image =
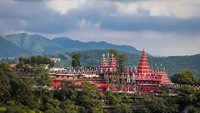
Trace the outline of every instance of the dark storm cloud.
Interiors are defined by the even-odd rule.
[[[200,18],[187,18],[187,19],[171,17],[163,16],[150,16],[150,10],[138,9],[138,15],[126,15],[116,12],[116,6],[110,7],[110,5],[106,6],[99,5],[95,5],[88,7],[81,7],[77,10],[72,10],[66,15],[61,15],[48,9],[44,4],[49,0],[15,0],[15,2],[11,4],[4,5],[0,7],[0,18],[8,19],[7,22],[8,23],[18,22],[17,24],[12,25],[14,30],[23,30],[32,32],[51,33],[59,33],[66,32],[70,30],[78,29],[80,28],[79,23],[82,19],[88,20],[91,24],[100,23],[100,29],[104,29],[124,31],[144,31],[146,30],[162,32],[189,32],[200,31]],[[19,21],[21,20],[27,22],[27,26],[22,28],[18,29]],[[125,2],[130,2],[130,0],[126,0]],[[9,23],[5,28],[10,26]],[[133,0],[136,1],[142,1],[140,0]],[[0,30],[4,28],[2,26]],[[110,0],[113,1],[115,0]],[[117,1],[120,2],[122,1]]]
[[[182,32],[189,31],[200,31],[200,20],[199,18],[185,19],[170,18],[164,17],[154,17],[146,15],[141,17],[142,16],[136,17],[138,16],[132,17],[124,17],[110,18],[102,23],[102,27],[107,29],[118,30],[138,31],[147,30],[158,31],[165,32],[176,31],[174,32],[180,31],[178,32],[184,31]]]
[[[64,35],[78,40],[87,41],[106,41],[118,44],[126,44],[134,46],[137,48],[148,48],[149,52],[154,55],[182,55],[199,53],[200,49],[199,45],[200,41],[200,27],[199,2],[194,0],[139,0],[69,0],[70,2],[66,3],[67,0],[0,0],[0,34],[5,34],[22,31],[43,34],[48,36],[53,35]],[[79,3],[81,1],[84,3]],[[144,3],[139,3],[141,1]]]
[[[12,1],[21,2],[37,2],[46,1],[48,0],[14,0]]]

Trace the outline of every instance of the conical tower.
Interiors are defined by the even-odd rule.
[[[172,84],[172,83],[166,72],[162,70],[162,73],[161,84],[165,85],[168,84]]]
[[[110,64],[111,68],[116,68],[116,58],[115,60],[113,53],[111,57]]]
[[[147,54],[144,49],[143,49],[141,57],[140,62],[137,68],[138,73],[149,73],[151,71],[150,68],[147,57]]]
[[[101,60],[100,67],[102,68],[109,67],[108,61],[105,57],[105,54],[103,54],[103,58]]]

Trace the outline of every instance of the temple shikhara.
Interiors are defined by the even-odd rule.
[[[137,67],[131,66],[133,67],[125,67],[125,69],[123,73],[119,74],[117,70],[117,63],[114,55],[111,56],[106,58],[104,53],[99,66],[94,69],[74,68],[52,68],[50,71],[51,76],[53,80],[51,87],[51,89],[60,89],[62,85],[61,84],[63,80],[74,80],[77,85],[81,85],[81,82],[86,81],[96,85],[98,89],[103,90],[110,90],[114,92],[134,93],[135,92],[157,92],[159,91],[161,86],[165,85],[169,85],[172,84],[165,70],[151,70],[150,66],[148,62],[147,54],[143,48],[143,50],[141,56],[140,61]],[[78,87],[76,88],[80,88],[82,87]]]

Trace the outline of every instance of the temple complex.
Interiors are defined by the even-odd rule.
[[[143,50],[141,56],[140,61],[137,67],[126,67],[126,69],[123,73],[119,74],[117,72],[117,63],[114,55],[111,56],[111,59],[110,57],[106,58],[104,53],[99,66],[94,69],[88,69],[80,68],[76,69],[72,68],[52,68],[50,71],[53,81],[51,88],[52,89],[61,88],[61,81],[66,80],[73,80],[78,84],[79,84],[83,81],[87,81],[93,84],[97,85],[97,87],[101,90],[110,90],[114,92],[134,93],[135,92],[157,92],[159,91],[161,86],[164,85],[168,85],[172,84],[165,70],[151,70],[151,69],[148,62],[147,55],[147,54],[143,48]]]

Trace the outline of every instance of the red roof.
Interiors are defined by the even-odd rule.
[[[99,85],[98,86],[99,89],[104,89],[108,88],[108,84],[101,84]]]
[[[15,69],[17,65],[18,64],[11,64],[9,65],[10,67]]]

